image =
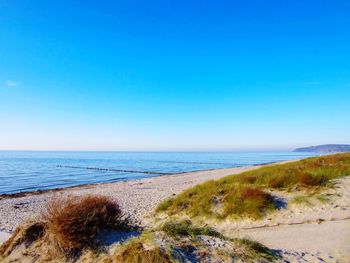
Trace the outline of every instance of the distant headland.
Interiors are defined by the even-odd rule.
[[[293,151],[296,152],[308,152],[327,153],[342,152],[346,152],[350,151],[350,145],[340,144],[326,144],[324,145],[312,146],[308,147],[298,148]]]

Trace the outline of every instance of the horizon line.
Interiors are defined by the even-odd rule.
[[[176,149],[160,150],[153,149],[139,150],[102,150],[98,149],[94,150],[84,149],[0,149],[0,151],[7,152],[236,152],[269,151],[292,151],[296,148],[244,148],[240,149],[180,149],[174,150]]]

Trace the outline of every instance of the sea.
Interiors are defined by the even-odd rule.
[[[129,180],[195,171],[246,166],[263,164],[289,160],[294,160],[317,155],[316,153],[278,152],[90,152],[54,151],[0,151],[0,194],[9,194],[32,191],[58,188],[88,184],[112,182]]]

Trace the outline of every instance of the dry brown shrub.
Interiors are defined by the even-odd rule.
[[[303,173],[298,176],[298,180],[299,184],[304,185],[315,185],[316,183],[316,177],[314,178],[310,175],[306,173]]]
[[[59,249],[68,252],[80,251],[84,248],[91,248],[95,246],[95,237],[101,230],[110,228],[117,229],[125,229],[128,225],[125,219],[122,219],[122,214],[118,204],[110,198],[102,196],[98,196],[88,195],[89,196],[77,197],[69,197],[56,199],[49,203],[43,215],[43,219],[47,225],[47,234],[51,237],[50,240],[54,242]]]
[[[269,195],[268,194],[259,189],[255,188],[246,188],[242,193],[242,198],[244,198],[256,199],[264,198]]]

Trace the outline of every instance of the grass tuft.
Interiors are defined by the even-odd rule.
[[[310,200],[311,197],[306,195],[297,195],[299,196],[295,196],[291,201],[291,203],[298,204],[304,204],[308,206],[311,206],[312,204]]]
[[[167,199],[160,204],[156,209],[156,212],[161,212],[165,211],[173,204],[174,198],[169,198]]]
[[[326,203],[330,201],[330,198],[327,196],[323,194],[319,194],[321,195],[317,195],[316,197],[318,201],[322,203]]]
[[[279,259],[280,259],[280,255],[274,251],[265,246],[258,242],[246,238],[242,239],[235,239],[232,241],[238,245],[235,253],[238,258],[244,262],[274,262]]]
[[[113,258],[113,262],[122,263],[169,263],[174,262],[171,257],[166,251],[166,250],[158,246],[152,247],[147,248],[143,242],[134,240],[136,241],[131,242],[125,246],[121,252],[115,254]]]
[[[95,196],[89,195],[82,197],[70,197],[54,200],[47,205],[46,211],[43,215],[44,222],[46,222],[47,233],[52,237],[52,239],[59,249],[67,253],[79,251],[85,248],[92,248],[96,245],[94,239],[99,232],[104,229],[125,229],[127,226],[127,222],[122,219],[122,214],[118,204],[110,198],[102,196]]]
[[[197,227],[193,226],[191,221],[189,220],[181,220],[183,221],[176,222],[172,222],[172,221],[165,223],[161,229],[163,231],[170,236],[175,237],[190,236],[194,237],[200,235],[212,236],[215,237],[224,238],[222,234],[218,232],[214,229],[210,227],[206,226],[202,227]]]

